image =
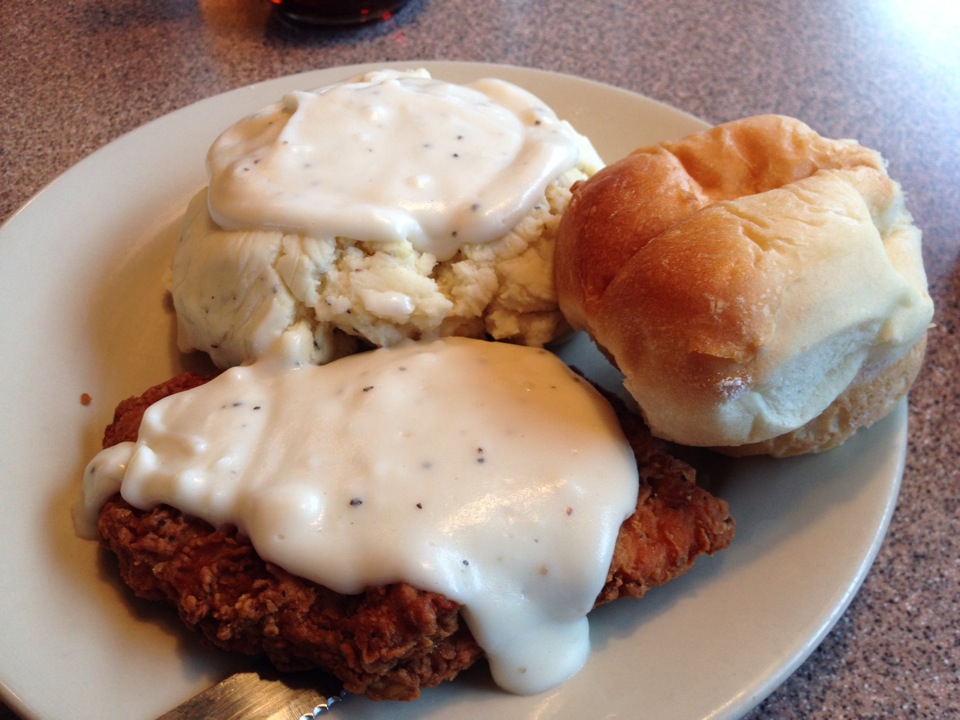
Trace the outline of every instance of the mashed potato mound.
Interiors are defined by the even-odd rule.
[[[405,339],[429,339],[449,335],[485,337],[539,347],[567,330],[554,291],[552,258],[558,222],[569,200],[571,184],[596,172],[602,163],[585,140],[579,164],[552,182],[531,212],[506,235],[493,243],[465,245],[455,257],[439,263],[431,254],[418,252],[410,242],[359,242],[344,238],[319,238],[268,230],[222,230],[208,212],[206,189],[196,195],[187,209],[181,238],[175,255],[171,288],[178,321],[178,340],[181,351],[206,351],[218,367],[231,367],[259,358],[284,331],[302,334],[303,361],[321,364],[370,346],[388,346]]]

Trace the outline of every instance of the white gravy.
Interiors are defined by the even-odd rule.
[[[215,141],[207,156],[210,214],[223,229],[273,228],[318,237],[342,237],[371,242],[410,241],[415,249],[447,261],[465,243],[487,243],[502,237],[528,214],[549,183],[576,164],[584,138],[535,96],[508,82],[489,78],[461,86],[432,79],[425,70],[408,72],[380,71],[310,92],[292,91],[280,102],[233,125]]]
[[[507,690],[528,695],[555,686],[579,671],[589,652],[587,615],[604,583],[620,525],[634,511],[638,485],[636,463],[612,409],[593,388],[546,351],[500,343],[454,338],[366,352],[317,367],[289,362],[290,348],[249,366],[232,368],[205,385],[157,402],[145,414],[137,443],[123,443],[98,454],[87,467],[78,525],[90,535],[103,502],[119,490],[132,505],[145,509],[165,503],[217,525],[232,523],[248,536],[260,555],[291,572],[346,594],[400,580],[462,602],[464,619],[488,657],[496,683]]]

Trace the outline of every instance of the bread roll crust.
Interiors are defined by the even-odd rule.
[[[736,446],[715,448],[724,454],[739,457],[758,455],[771,455],[777,457],[786,457],[829,450],[842,444],[861,428],[868,427],[888,415],[907,393],[921,370],[926,348],[925,334],[901,359],[874,372],[864,372],[821,413],[795,430],[764,441]]]
[[[770,441],[807,425],[861,378],[862,368],[897,367],[913,380],[919,346],[932,312],[919,250],[920,236],[904,206],[900,187],[887,175],[881,155],[854,142],[827,140],[797,120],[780,116],[760,116],[722,125],[700,134],[636,151],[577,186],[561,224],[555,259],[556,284],[561,309],[573,326],[587,330],[624,374],[625,382],[655,433],[670,440],[700,446],[742,446],[738,452],[791,454],[833,447],[839,434],[822,425],[823,444],[809,427],[802,441]]]
[[[627,261],[653,239],[683,219],[716,202],[753,195],[784,186],[810,176],[823,169],[872,168],[885,177],[884,162],[878,153],[852,142],[826,140],[799,121],[783,116],[763,115],[717,126],[700,134],[639,149],[597,173],[589,183],[579,183],[561,225],[561,247],[557,248],[556,281],[568,317],[576,317],[580,327],[588,327],[589,310]]]

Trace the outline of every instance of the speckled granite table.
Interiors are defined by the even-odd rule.
[[[0,22],[0,220],[5,218],[64,170],[109,141],[147,121],[202,98],[255,81],[314,68],[360,62],[425,59],[488,61],[561,71],[635,90],[715,123],[766,110],[799,116],[827,136],[856,138],[883,151],[909,195],[910,206],[925,233],[925,257],[937,312],[926,367],[910,398],[910,448],[900,499],[886,540],[863,587],[833,631],[797,672],[748,716],[752,718],[960,718],[960,485],[958,481],[960,352],[957,342],[960,235],[960,12],[950,3],[859,2],[743,3],[735,11],[711,0],[679,0],[668,4],[641,0],[501,0],[485,3],[462,0],[415,0],[384,24],[340,31],[303,30],[279,23],[265,0],[156,0],[150,3],[98,0],[49,3],[4,0]]]

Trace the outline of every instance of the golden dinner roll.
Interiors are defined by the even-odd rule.
[[[586,330],[624,375],[624,383],[655,434],[678,443],[724,449],[731,453],[788,455],[825,450],[887,414],[907,392],[922,363],[926,331],[933,315],[921,253],[921,234],[907,211],[900,186],[888,176],[881,154],[851,141],[825,139],[797,119],[768,115],[740,119],[682,139],[640,149],[576,185],[559,229],[555,260],[556,286],[561,309],[572,326]]]

